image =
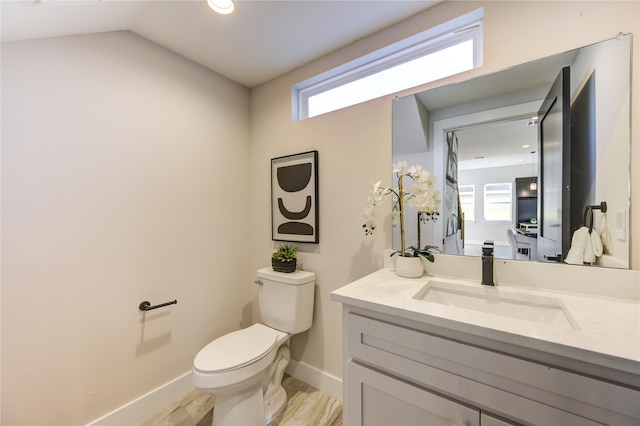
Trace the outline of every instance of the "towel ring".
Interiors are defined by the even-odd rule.
[[[589,233],[591,233],[593,229],[594,222],[593,215],[593,210],[599,210],[603,213],[607,213],[607,203],[604,201],[597,205],[590,205],[586,206],[583,215],[583,225],[589,228]]]

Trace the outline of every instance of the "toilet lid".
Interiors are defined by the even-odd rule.
[[[194,367],[200,371],[217,372],[236,369],[252,363],[265,356],[276,344],[277,336],[277,332],[270,328],[260,324],[255,324],[247,328],[224,335],[205,346],[197,355],[194,360]]]

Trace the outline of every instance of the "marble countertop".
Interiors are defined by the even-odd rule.
[[[500,284],[490,291],[498,294],[559,299],[572,318],[573,327],[559,327],[551,325],[422,300],[413,297],[424,292],[424,288],[440,278],[426,275],[421,278],[411,279],[398,277],[393,270],[382,269],[332,292],[331,297],[334,301],[402,318],[449,329],[595,364],[634,374],[640,375],[640,301],[604,296]],[[476,282],[443,278],[460,286],[468,286],[473,291],[482,291],[482,286]]]

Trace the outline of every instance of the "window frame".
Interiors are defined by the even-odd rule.
[[[464,213],[464,218],[465,222],[475,223],[476,211],[475,204],[475,186],[473,183],[468,185],[459,185],[458,189],[460,198],[460,205],[461,209]],[[471,205],[471,210],[472,216],[469,218],[466,211],[461,207],[464,205]],[[470,203],[462,203],[463,197],[470,197]],[[472,190],[464,193],[468,195],[463,196],[463,188],[469,188]]]
[[[484,7],[471,12],[385,47],[293,85],[291,90],[292,104],[292,121],[295,122],[309,118],[309,99],[316,95],[369,76],[460,43],[470,39],[474,39],[473,68],[481,67],[483,60],[483,29]],[[387,95],[375,95],[372,99]]]

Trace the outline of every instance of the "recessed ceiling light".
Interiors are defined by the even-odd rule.
[[[207,3],[210,8],[216,12],[222,14],[231,14],[234,10],[234,4],[232,0],[207,0]]]
[[[531,146],[527,144],[528,145],[523,145],[522,148],[528,148]]]

